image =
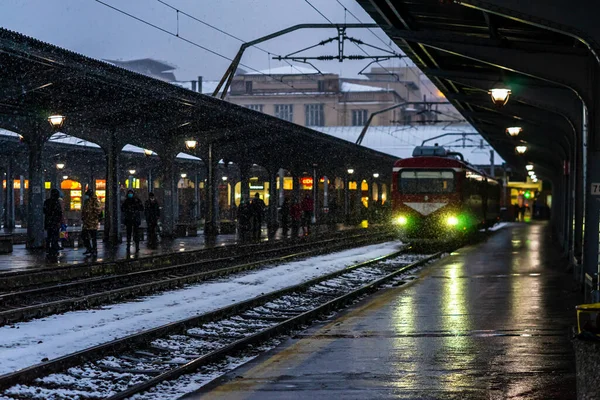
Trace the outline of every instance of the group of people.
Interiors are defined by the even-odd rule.
[[[139,230],[142,220],[142,213],[144,213],[147,225],[148,243],[149,248],[156,248],[158,243],[157,229],[160,216],[160,207],[155,197],[154,193],[150,192],[148,200],[143,204],[141,200],[135,195],[134,191],[129,189],[125,201],[121,204],[122,219],[126,229],[127,246],[126,249],[129,253],[132,240],[133,239],[135,246],[135,253],[139,252],[139,245],[140,239]]]
[[[126,228],[127,246],[127,252],[130,251],[132,239],[135,245],[135,252],[139,252],[139,230],[142,220],[142,213],[144,213],[148,229],[148,248],[156,248],[158,243],[157,231],[160,215],[160,207],[153,193],[149,193],[149,197],[145,204],[136,196],[133,190],[128,190],[125,201],[121,204],[122,221]],[[84,255],[93,257],[97,256],[97,232],[100,221],[105,217],[102,206],[94,191],[89,188],[84,194],[81,212],[82,228],[82,240],[86,250]],[[48,256],[52,258],[57,257],[60,249],[59,242],[60,229],[64,219],[64,213],[60,198],[60,193],[58,189],[52,189],[49,197],[43,204],[44,222],[44,228],[46,232],[46,247]]]
[[[291,221],[291,234],[293,238],[298,236],[300,227],[302,227],[302,232],[304,236],[308,236],[310,233],[310,228],[312,223],[314,208],[314,202],[310,195],[307,193],[300,203],[297,199],[293,199],[291,205],[289,205],[289,200],[285,198],[280,211],[280,215],[282,228],[282,233],[285,238],[288,234],[288,221]]]
[[[288,237],[290,227],[292,237],[298,237],[301,226],[303,235],[309,235],[313,217],[314,205],[314,201],[308,193],[301,201],[294,199],[291,202],[286,196],[280,209],[280,218],[283,237]],[[254,199],[250,202],[246,202],[243,198],[240,204],[238,211],[238,224],[240,236],[242,240],[250,238],[256,240],[260,239],[263,216],[265,205],[264,201],[261,199],[259,193],[255,193]]]
[[[260,197],[259,193],[255,193],[254,199],[250,202],[247,202],[242,198],[238,211],[238,223],[241,240],[247,240],[251,238],[254,240],[259,240],[261,235],[261,230],[264,210],[266,206],[264,202]]]

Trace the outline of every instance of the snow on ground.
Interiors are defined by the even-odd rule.
[[[388,242],[358,248],[283,264],[266,269],[237,275],[143,298],[130,302],[111,305],[98,309],[71,312],[0,328],[0,374],[8,373],[40,362],[45,358],[51,359],[148,329],[207,312],[269,292],[300,283],[321,275],[341,269],[349,265],[387,254],[399,249],[399,242]]]

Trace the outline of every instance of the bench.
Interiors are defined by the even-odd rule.
[[[13,252],[13,236],[10,234],[3,234],[1,235],[0,236],[0,254],[8,254]]]

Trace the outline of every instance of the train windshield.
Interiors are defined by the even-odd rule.
[[[405,194],[421,194],[450,193],[454,191],[454,172],[446,170],[403,170],[399,175],[399,191]]]

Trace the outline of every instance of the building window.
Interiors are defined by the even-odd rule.
[[[363,126],[367,123],[368,114],[367,110],[352,110],[352,125],[355,126]]]
[[[253,86],[253,82],[251,81],[246,81],[245,84],[245,93],[248,94],[252,94]]]
[[[263,104],[249,104],[244,106],[247,108],[256,111],[263,112]]]
[[[324,104],[306,104],[305,107],[305,126],[324,126]]]
[[[291,104],[276,104],[275,107],[275,117],[288,121],[293,122],[293,105]]]

